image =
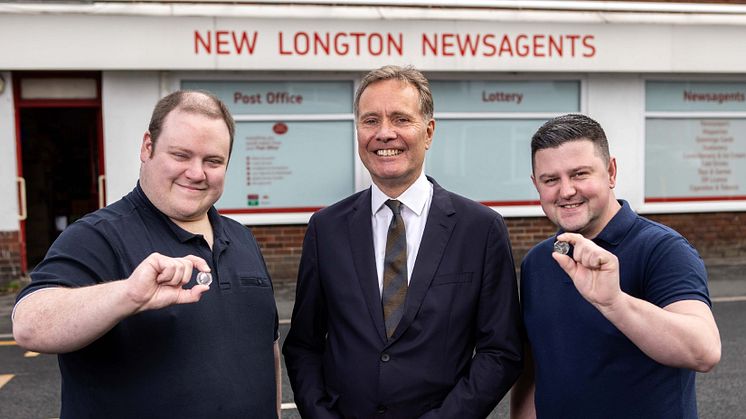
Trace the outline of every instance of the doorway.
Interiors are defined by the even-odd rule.
[[[99,208],[104,202],[101,189],[103,172],[101,121],[101,109],[98,97],[92,99],[68,98],[24,98],[20,83],[16,102],[18,161],[19,175],[25,182],[25,220],[21,221],[22,271],[27,272],[33,269],[44,257],[50,245],[67,226],[84,215]],[[68,79],[46,78],[45,83]],[[25,79],[39,76],[33,75]]]

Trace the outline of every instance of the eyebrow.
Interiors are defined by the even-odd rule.
[[[569,173],[574,173],[585,170],[592,171],[592,166],[590,165],[586,165],[582,166],[578,166],[573,168],[566,172]],[[546,172],[548,173],[543,173],[538,176],[539,179],[544,179],[548,177],[556,177],[558,176],[558,172]]]
[[[183,152],[190,155],[190,156],[195,154],[194,152],[187,148],[175,145],[171,145],[167,147],[167,151],[178,151]],[[227,160],[227,156],[225,156],[218,154],[211,154],[204,156],[203,160],[204,159],[213,159],[218,158],[224,161]]]

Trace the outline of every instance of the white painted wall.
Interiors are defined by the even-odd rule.
[[[0,231],[18,231],[20,227],[18,219],[19,210],[18,205],[16,176],[17,178],[16,153],[16,144],[15,123],[13,107],[12,80],[9,72],[0,72],[0,76],[6,81],[4,91],[0,96],[0,196],[4,197],[0,201]]]
[[[635,210],[643,205],[644,194],[644,82],[639,75],[628,75],[590,74],[587,79],[587,114],[599,122],[606,133],[610,148],[610,153],[617,159],[617,184],[615,191],[617,198],[627,200]]]
[[[156,72],[130,72],[108,71],[102,74],[102,104],[104,139],[107,204],[115,202],[132,190],[139,176],[139,151],[143,136],[148,126],[153,107],[160,98],[160,74]]]

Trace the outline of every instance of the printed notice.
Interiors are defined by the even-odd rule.
[[[276,121],[272,122],[240,122],[236,124],[236,134],[223,195],[216,205],[220,210],[291,210],[296,208],[300,211],[326,206],[352,193],[354,189],[353,146],[353,126],[351,121]]]
[[[646,202],[721,200],[746,199],[746,119],[680,119],[648,118],[646,130],[646,189]]]

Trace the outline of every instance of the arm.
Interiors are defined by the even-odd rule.
[[[477,312],[474,318],[475,345],[474,354],[467,372],[451,390],[440,407],[425,414],[422,418],[471,418],[486,417],[494,407],[509,390],[520,374],[522,369],[523,339],[521,331],[521,316],[518,300],[517,283],[507,229],[501,218],[496,218],[491,224],[484,251],[484,257],[482,285],[480,292]]]
[[[274,358],[275,369],[276,391],[276,403],[277,415],[278,419],[282,417],[281,413],[282,395],[282,383],[281,364],[279,343],[279,339],[274,342],[273,346]]]
[[[208,290],[207,286],[197,285],[190,289],[181,288],[190,280],[193,266],[204,272],[211,270],[204,260],[192,255],[181,258],[172,258],[154,253],[141,262],[128,279],[77,288],[45,288],[32,293],[17,303],[13,316],[13,335],[19,345],[30,350],[46,353],[63,353],[83,348],[103,335],[123,319],[138,312],[160,308],[174,304],[191,303],[199,300],[202,293]]]
[[[294,398],[300,414],[305,418],[342,418],[335,410],[327,394],[323,372],[323,357],[326,343],[327,323],[327,311],[319,277],[315,223],[312,216],[304,241],[298,277],[295,302],[289,331],[283,347],[287,371],[294,394]]]
[[[658,362],[672,367],[687,368],[702,372],[710,371],[719,361],[721,354],[721,343],[718,329],[709,307],[703,302],[696,300],[683,300],[672,303],[663,308],[658,307],[644,300],[633,297],[620,290],[619,265],[616,256],[578,234],[566,233],[558,236],[559,240],[567,241],[574,245],[573,257],[553,253],[553,257],[570,277],[581,295],[598,309],[603,315],[648,356]]]
[[[524,356],[524,369],[523,373],[513,387],[511,391],[510,410],[510,415],[511,419],[536,419],[536,413],[534,400],[535,390],[534,367],[533,360],[531,354],[530,348],[526,345]]]

